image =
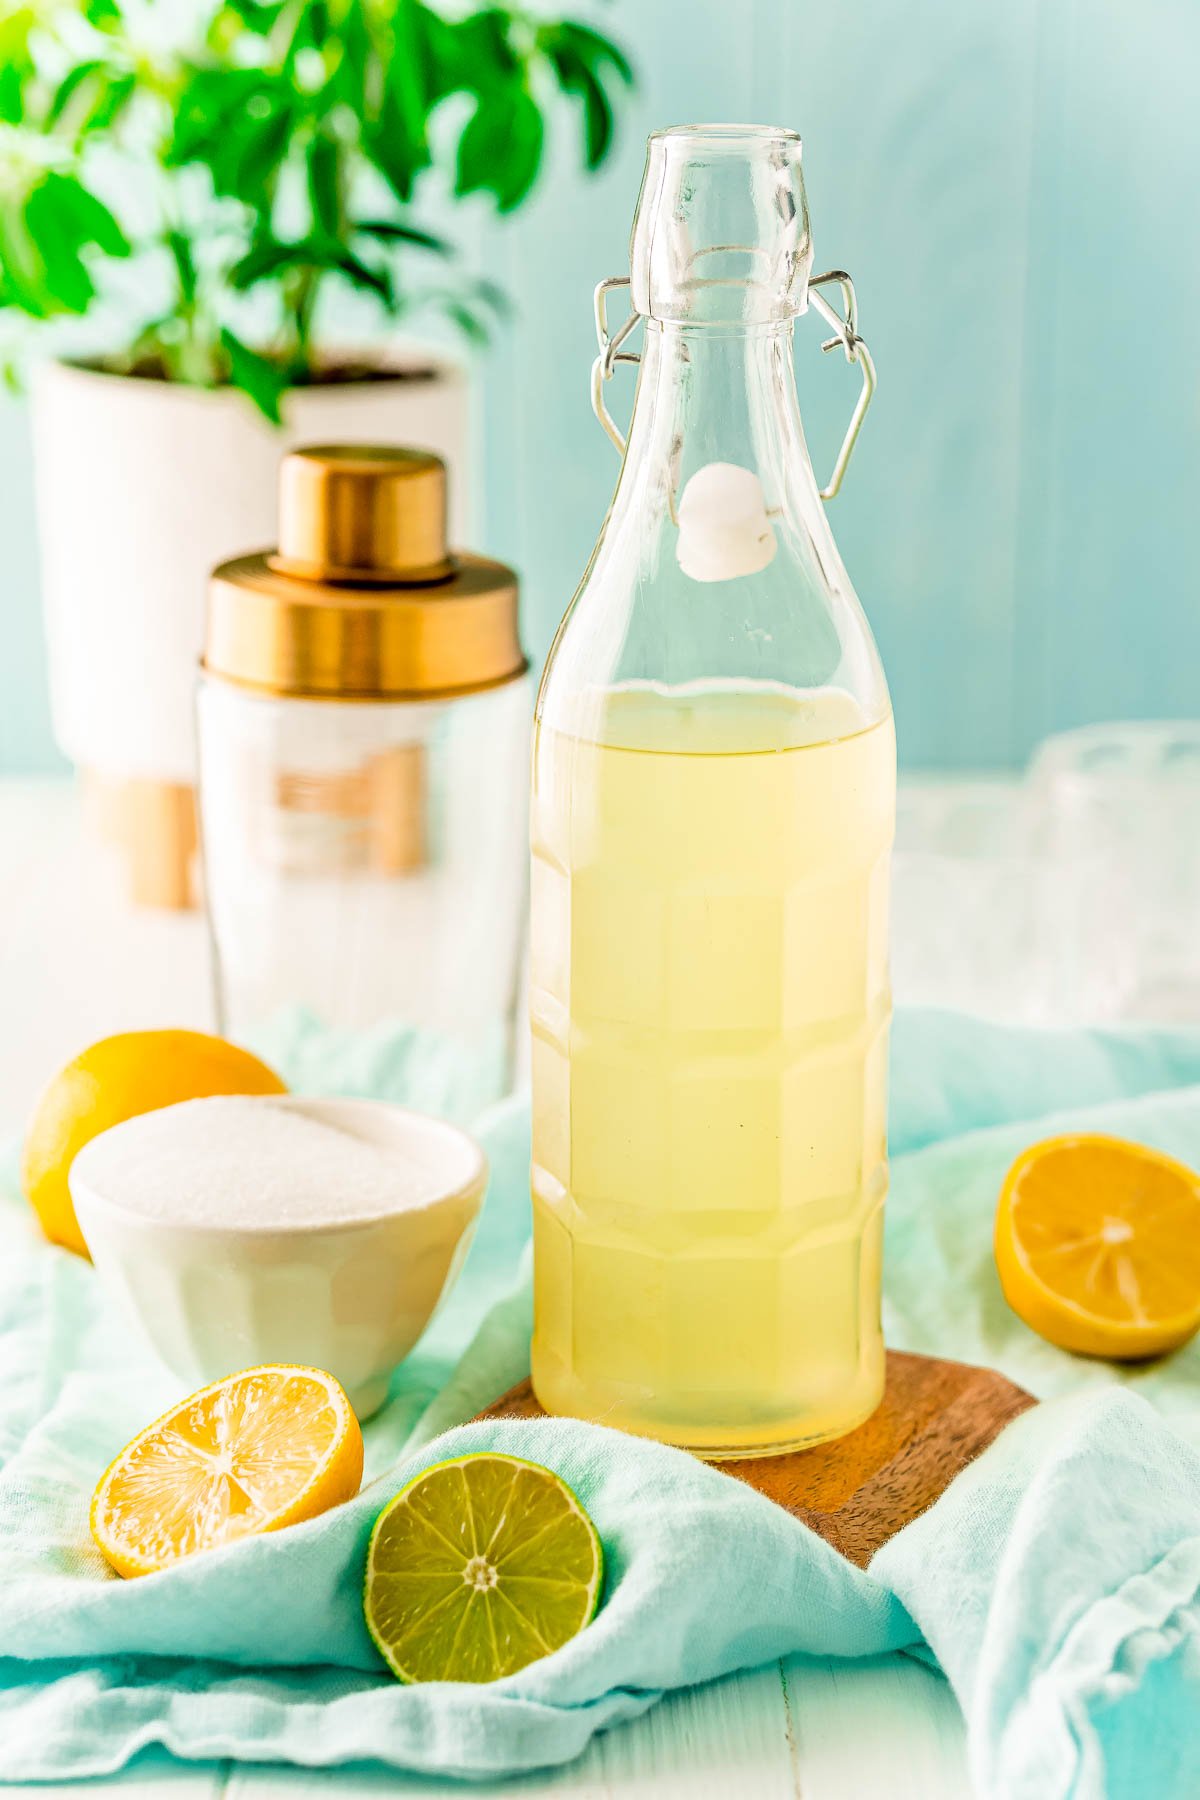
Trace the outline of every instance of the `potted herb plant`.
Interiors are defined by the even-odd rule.
[[[34,369],[35,458],[55,732],[67,756],[99,779],[118,831],[149,848],[140,897],[182,904],[192,820],[192,689],[207,570],[221,558],[272,538],[278,456],[295,441],[402,440],[438,450],[451,465],[452,491],[467,493],[465,371],[456,358],[392,341],[430,315],[449,321],[469,344],[486,338],[504,297],[465,268],[448,242],[414,220],[411,203],[426,179],[457,196],[486,195],[501,213],[521,205],[543,163],[550,106],[561,96],[579,119],[585,167],[600,165],[613,138],[615,100],[632,75],[621,49],[588,25],[498,6],[451,15],[422,0],[198,0],[184,42],[164,38],[166,11],[135,0],[61,0],[56,6],[8,9],[0,18],[0,330],[25,353],[31,333],[58,354]]]

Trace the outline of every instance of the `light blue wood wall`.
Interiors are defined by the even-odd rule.
[[[584,181],[564,154],[527,210],[508,224],[483,226],[482,255],[519,304],[519,318],[484,370],[487,545],[524,571],[530,648],[542,654],[585,561],[616,476],[615,455],[590,416],[591,288],[600,276],[622,271],[647,130],[700,118],[783,121],[802,130],[818,264],[850,267],[880,374],[880,393],[833,520],[851,574],[875,626],[894,691],[903,759],[910,767],[1015,765],[1045,731],[1097,718],[1194,714],[1200,704],[1200,553],[1195,526],[1200,465],[1200,100],[1200,9],[1193,0],[750,0],[615,0],[595,13],[632,47],[642,79],[615,158],[600,178]],[[37,656],[23,441],[16,419],[0,443],[7,611],[21,615],[0,656],[0,767],[36,766],[49,756]],[[854,395],[855,374],[819,353],[817,320],[801,324],[801,394],[816,462],[828,462]]]
[[[645,0],[609,9],[637,46],[644,80],[619,158],[587,189],[561,175],[493,246],[497,269],[524,309],[511,344],[489,378],[488,462],[493,539],[525,567],[538,648],[578,577],[614,477],[614,455],[587,411],[591,283],[626,266],[626,232],[640,173],[644,129],[689,118],[776,119],[802,130],[818,267],[840,264],[854,272],[881,387],[845,489],[830,511],[847,564],[877,631],[896,701],[902,757],[910,766],[1014,764],[1048,730],[1103,717],[1191,715],[1200,707],[1200,334],[1200,9],[1189,0],[1007,0],[1003,7],[950,0]],[[800,384],[815,462],[827,463],[853,397],[855,376],[817,350],[818,321],[801,323]]]

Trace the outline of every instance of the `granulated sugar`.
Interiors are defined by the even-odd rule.
[[[314,1225],[372,1218],[431,1200],[443,1187],[401,1148],[387,1148],[269,1097],[211,1097],[186,1102],[125,1121],[88,1145],[75,1166],[89,1188],[119,1207],[162,1222],[219,1227]]]

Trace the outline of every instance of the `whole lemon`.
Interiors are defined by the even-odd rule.
[[[262,1095],[286,1092],[285,1084],[256,1056],[216,1036],[185,1030],[149,1030],[123,1033],[100,1040],[71,1061],[52,1079],[40,1098],[24,1142],[21,1173],[24,1190],[49,1240],[87,1257],[88,1251],[76,1220],[68,1186],[70,1164],[84,1145],[103,1131],[134,1116],[188,1100],[218,1095]]]

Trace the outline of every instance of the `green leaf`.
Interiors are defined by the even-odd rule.
[[[437,47],[441,59],[440,75],[443,93],[463,89],[480,94],[508,84],[520,74],[521,64],[509,37],[511,15],[501,8],[487,8],[456,22],[446,22],[444,35],[431,40]]]
[[[361,233],[384,242],[403,242],[439,255],[448,256],[454,252],[448,241],[420,228],[398,221],[374,219],[353,222],[351,229],[353,233]]]
[[[340,52],[330,77],[329,88],[330,97],[344,105],[366,126],[376,116],[378,96],[383,84],[380,77],[381,59],[378,46],[368,23],[368,9],[360,4],[351,4],[341,20],[334,45]]]
[[[440,99],[472,83],[471,71],[460,47],[461,22],[449,22],[417,0],[408,0],[408,33],[423,85],[427,109],[431,110]]]
[[[627,58],[616,44],[592,28],[576,22],[565,21],[544,30],[571,48],[588,69],[595,73],[605,65],[610,66],[625,85],[634,86],[634,72]]]
[[[35,317],[47,318],[61,312],[81,314],[87,311],[96,293],[89,265],[93,251],[112,257],[128,257],[131,247],[113,215],[75,176],[46,170],[16,205],[11,200],[0,208],[0,274],[10,300]]]
[[[431,165],[432,157],[428,143],[423,137],[417,142],[410,136],[404,113],[393,87],[390,82],[382,95],[377,116],[365,125],[362,140],[365,153],[402,203],[411,201],[416,176]]]
[[[14,63],[5,63],[0,68],[0,122],[12,125],[20,124],[24,115],[24,83],[21,69]]]
[[[96,291],[84,254],[94,248],[110,257],[128,257],[131,246],[111,212],[74,177],[51,171],[43,175],[27,196],[23,210],[24,227],[40,265],[43,316],[59,310],[81,315],[89,307]]]
[[[336,140],[319,133],[309,144],[306,157],[308,188],[314,225],[321,232],[331,237],[337,237],[342,229],[341,176],[341,152]]]
[[[228,278],[233,291],[244,292],[265,279],[270,279],[295,268],[326,268],[329,264],[312,238],[297,242],[282,242],[269,237],[262,237],[229,269]]]
[[[395,298],[393,283],[387,271],[373,269],[352,253],[344,252],[337,256],[331,267],[357,288],[374,293],[389,309],[393,306]]]
[[[109,130],[136,94],[138,84],[136,75],[131,71],[116,75],[109,75],[104,82],[96,101],[82,122],[79,133],[80,137],[103,133]]]
[[[7,304],[16,306],[31,316],[40,319],[48,317],[56,310],[53,297],[46,287],[44,263],[28,231],[23,208],[5,204],[0,207],[0,279]]]
[[[210,0],[204,11],[211,14],[204,38],[207,47],[224,60],[245,49],[247,36],[262,39],[270,38],[289,0],[219,0],[215,7]]]
[[[29,47],[30,34],[37,26],[37,17],[31,7],[10,6],[0,10],[0,121],[10,124],[21,124],[25,113],[25,87],[37,77]]]
[[[46,128],[52,128],[61,120],[75,96],[87,85],[98,87],[105,74],[105,66],[101,61],[93,60],[78,64],[67,73],[52,97],[46,116]]]
[[[221,342],[228,358],[231,384],[247,395],[269,421],[275,424],[282,424],[281,401],[288,385],[287,375],[281,367],[246,344],[226,327],[221,332]]]
[[[68,179],[60,176],[46,177],[31,192],[25,204],[24,217],[28,234],[42,265],[44,290],[48,301],[47,312],[64,311],[75,314],[84,314],[94,297],[95,287],[81,254],[81,240],[70,230],[66,214],[60,208],[53,188]]]
[[[511,211],[526,197],[536,178],[540,164],[544,132],[541,114],[531,95],[522,87],[513,86],[494,95],[481,98],[458,143],[456,194],[461,196],[478,191],[492,192],[501,212]]]
[[[123,22],[122,13],[118,0],[85,0],[82,10],[87,22],[95,28],[104,31],[110,31],[121,26]]]
[[[274,85],[260,70],[251,68],[202,68],[190,70],[177,99],[173,132],[165,157],[168,168],[206,159],[208,154],[218,149],[230,129],[237,135],[244,130],[248,107],[265,92],[269,97]]]
[[[81,246],[94,245],[109,257],[126,258],[132,253],[130,243],[109,208],[73,177],[52,174],[45,177],[40,185],[40,191],[52,190],[51,203],[56,207]]]
[[[593,171],[602,164],[611,146],[614,130],[613,108],[599,72],[604,66],[611,66],[625,83],[632,82],[632,69],[617,47],[589,28],[565,22],[555,26],[544,27],[538,37],[539,46],[552,63],[561,88],[581,101],[584,113],[585,145],[585,164]]]
[[[427,148],[426,126],[429,109],[425,49],[426,35],[422,27],[419,9],[408,0],[401,0],[394,13],[394,40],[387,68],[387,82],[395,104],[395,109],[414,157],[419,157]]]
[[[582,88],[585,113],[585,159],[587,168],[594,171],[602,165],[611,144],[614,132],[613,112],[605,90],[599,81],[589,73]]]
[[[221,190],[262,211],[269,205],[277,178],[289,155],[295,124],[295,114],[290,101],[275,107],[259,120],[257,129],[247,135],[238,157],[231,167],[227,182]]]
[[[261,281],[275,278],[296,269],[339,274],[360,289],[369,290],[390,307],[394,298],[391,280],[387,273],[372,268],[335,239],[310,238],[294,241],[284,241],[263,237],[229,270],[229,281],[235,291],[246,291]]]
[[[304,0],[297,12],[295,28],[287,47],[285,62],[289,67],[303,50],[324,50],[331,37],[336,41],[337,33],[331,21],[329,8],[324,0]],[[356,11],[357,7],[351,6],[350,11]]]
[[[190,241],[184,233],[172,229],[166,235],[166,244],[173,259],[178,279],[180,296],[184,306],[189,309],[195,304],[198,288],[198,274]]]
[[[277,73],[255,67],[193,70],[177,103],[174,132],[164,159],[169,168],[196,162],[208,168],[216,194],[236,198],[262,215],[269,211],[278,177],[290,154],[294,134],[301,122],[300,99],[290,81]]]
[[[462,332],[469,342],[480,346],[485,345],[490,341],[490,334],[486,325],[465,300],[447,299],[443,304],[447,316]]]

